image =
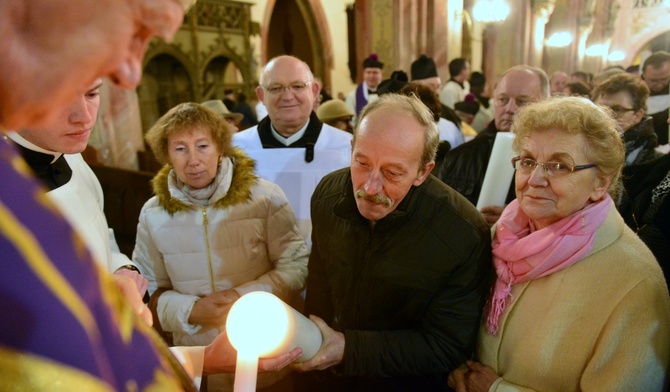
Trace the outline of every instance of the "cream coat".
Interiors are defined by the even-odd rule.
[[[293,212],[282,190],[276,185],[256,177],[253,173],[253,161],[236,148],[233,179],[229,192],[213,205],[206,207],[193,207],[176,188],[168,189],[167,176],[171,168],[167,165],[154,180],[154,190],[157,195],[145,203],[140,216],[136,245],[133,256],[143,274],[149,281],[149,292],[153,293],[158,287],[173,288],[160,296],[157,311],[163,330],[173,332],[174,345],[205,345],[211,342],[223,328],[205,328],[187,323],[193,304],[202,296],[226,289],[235,289],[240,295],[260,290],[272,293],[289,303],[293,302],[303,288],[307,272],[308,249],[298,233]]]
[[[502,315],[498,335],[493,337],[481,329],[478,347],[478,359],[484,364],[492,367],[504,380],[492,386],[491,391],[660,391],[667,377],[670,354],[670,301],[661,270],[650,251],[646,247],[624,223],[614,207],[597,233],[594,248],[590,255],[568,268],[543,278],[513,285],[511,293],[514,299]]]

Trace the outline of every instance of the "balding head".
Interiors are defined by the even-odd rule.
[[[284,55],[272,59],[263,69],[260,79],[260,85],[256,90],[258,98],[263,102],[268,111],[268,115],[276,131],[286,137],[295,133],[306,124],[312,112],[313,104],[319,92],[319,88],[308,65],[296,57]]]
[[[566,72],[558,71],[552,74],[550,81],[550,91],[551,95],[563,93],[563,91],[568,82],[569,76]]]
[[[494,119],[496,127],[499,131],[509,131],[514,117],[518,109],[528,103],[549,97],[549,82],[546,73],[540,69],[523,65],[509,68],[502,76],[494,91],[495,107],[495,117]]]
[[[4,54],[0,58],[0,126],[5,128],[38,127],[49,122],[70,103],[76,99],[97,77],[108,77],[115,83],[126,88],[135,88],[141,79],[142,59],[148,43],[153,36],[170,38],[181,24],[184,10],[182,0],[6,0],[0,2],[0,52]]]

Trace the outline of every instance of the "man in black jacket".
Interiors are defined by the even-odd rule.
[[[301,371],[329,369],[323,372],[309,372],[299,378],[298,389],[308,391],[436,391],[445,389],[448,372],[472,354],[491,273],[490,233],[479,212],[458,193],[430,175],[438,142],[438,133],[431,114],[417,98],[388,94],[369,104],[363,111],[354,136],[351,167],[332,172],[320,182],[312,197],[313,245],[309,263],[305,313],[310,315],[322,331],[324,343],[314,358],[298,367]]]
[[[467,198],[472,204],[476,204],[479,197],[497,132],[509,132],[516,112],[527,103],[549,97],[549,82],[546,73],[540,69],[524,65],[520,65],[511,68],[504,72],[494,92],[494,120],[472,140],[448,152],[441,161],[437,162],[433,174]],[[502,212],[504,206],[486,206],[480,210],[489,224],[495,223]],[[514,189],[512,180],[505,203],[508,203],[515,198]]]
[[[669,128],[667,123],[669,115],[670,99],[670,53],[663,51],[658,51],[649,56],[644,62],[642,68],[642,77],[648,86],[651,94],[647,100],[647,113],[652,117],[654,129],[658,136],[658,143],[661,145],[668,144],[669,140],[668,136],[669,132]]]

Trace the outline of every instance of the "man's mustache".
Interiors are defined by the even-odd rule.
[[[356,197],[371,201],[377,204],[383,204],[387,207],[391,207],[393,203],[391,199],[383,195],[379,194],[369,195],[362,189],[357,190],[355,194]]]

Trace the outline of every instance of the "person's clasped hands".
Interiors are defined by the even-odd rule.
[[[188,321],[190,324],[197,325],[217,326],[224,325],[230,309],[235,301],[240,298],[240,294],[232,289],[217,292],[203,297],[195,303],[191,311]]]
[[[493,384],[499,377],[492,368],[475,361],[465,361],[467,362],[451,372],[448,378],[448,385],[457,392],[487,392]]]

